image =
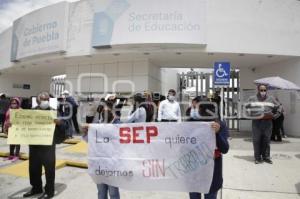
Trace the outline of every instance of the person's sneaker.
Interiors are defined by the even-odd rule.
[[[255,164],[260,164],[264,162],[260,159],[261,160],[256,159],[255,162]]]
[[[267,158],[268,159],[264,159],[264,162],[271,164],[273,164],[272,160]]]
[[[13,156],[12,160],[10,161],[14,162],[20,159],[19,156]]]
[[[15,156],[9,156],[4,160],[12,160],[14,157]]]

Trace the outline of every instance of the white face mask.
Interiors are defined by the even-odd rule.
[[[41,101],[40,106],[41,109],[45,109],[49,108],[49,101]]]
[[[200,117],[199,110],[196,108],[191,108],[190,117],[194,119],[200,119]]]
[[[171,95],[169,95],[168,98],[170,101],[174,101],[175,100],[175,96]]]
[[[260,92],[260,94],[263,98],[264,97],[266,96],[266,92]]]

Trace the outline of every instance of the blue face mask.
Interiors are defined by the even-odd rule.
[[[194,119],[200,119],[200,117],[199,110],[195,108],[191,108],[190,117]]]

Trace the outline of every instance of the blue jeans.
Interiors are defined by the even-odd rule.
[[[190,192],[192,193],[189,193],[190,199],[201,199],[201,193],[194,192]],[[205,199],[216,199],[217,197],[217,193],[219,192],[214,192],[212,193],[204,194]]]
[[[120,199],[120,196],[118,187],[111,186],[106,184],[97,184],[98,194],[98,199],[108,199],[108,191],[109,193],[110,199]]]

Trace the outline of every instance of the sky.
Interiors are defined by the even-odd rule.
[[[4,30],[11,26],[12,26],[14,20],[32,11],[52,4],[63,1],[63,0],[0,0],[0,33]],[[64,0],[71,2],[77,1],[79,0]]]

